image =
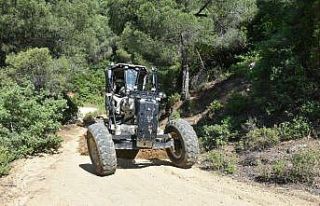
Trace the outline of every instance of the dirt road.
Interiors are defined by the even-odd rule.
[[[12,174],[0,180],[0,205],[17,205],[40,206],[54,205],[59,206],[80,206],[90,205],[94,206],[119,205],[151,205],[155,206],[176,205],[279,205],[319,205],[320,197],[314,196],[304,192],[290,191],[280,191],[274,188],[265,188],[238,182],[230,178],[224,177],[195,168],[185,170],[173,167],[166,160],[155,162],[144,160],[138,160],[134,163],[122,161],[114,176],[100,177],[92,174],[93,170],[88,156],[81,156],[78,152],[78,142],[85,129],[75,126],[70,126],[61,132],[65,140],[60,153],[53,155],[46,155],[25,160],[20,160],[14,163]]]

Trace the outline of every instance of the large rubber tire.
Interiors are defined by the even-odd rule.
[[[177,167],[186,168],[190,168],[196,163],[199,152],[199,145],[197,136],[193,128],[187,121],[181,119],[173,120],[168,123],[165,129],[165,133],[171,135],[174,140],[174,148],[167,148],[167,154],[170,159]]]
[[[117,165],[116,151],[112,137],[105,125],[102,123],[95,123],[88,127],[87,137],[87,141],[88,149],[92,163],[95,169],[97,175],[102,176],[110,175],[115,173]]]
[[[120,149],[116,150],[116,152],[117,158],[130,159],[132,160],[133,158],[134,160],[137,155],[139,151],[140,150],[127,150]]]

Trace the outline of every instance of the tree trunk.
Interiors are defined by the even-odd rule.
[[[188,60],[188,49],[184,39],[184,35],[185,34],[181,33],[181,40],[180,44],[181,56],[181,62],[182,80],[182,85],[181,92],[183,101],[184,100],[189,100],[190,98],[190,93],[189,89],[190,79],[189,69]]]
[[[182,99],[185,100],[189,100],[190,98],[189,84],[190,80],[189,73],[189,67],[187,64],[183,66],[183,72],[182,76],[183,80],[182,91]]]
[[[204,84],[208,81],[208,75],[207,70],[205,66],[205,64],[202,58],[200,53],[196,47],[196,52],[199,58],[200,62],[200,68],[198,72],[194,75],[190,81],[191,88],[196,89],[198,89]]]

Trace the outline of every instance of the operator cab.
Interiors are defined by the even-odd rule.
[[[157,92],[157,82],[153,71],[151,75],[150,74],[145,67],[140,65],[120,64],[114,65],[106,71],[106,75],[108,80],[107,93],[113,93],[118,96],[123,96],[128,95],[133,92],[137,92],[150,91]]]
[[[137,65],[125,64],[121,63],[112,66],[106,70],[106,76],[107,80],[106,89],[106,108],[111,116],[109,125],[124,124],[132,125],[136,124],[140,115],[139,110],[137,105],[142,105],[138,102],[143,99],[149,101],[153,101],[157,108],[158,106],[158,102],[166,96],[162,92],[158,93],[158,86],[156,70],[152,68],[151,73],[143,66]]]

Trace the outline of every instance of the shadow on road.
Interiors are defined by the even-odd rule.
[[[139,169],[148,167],[153,166],[173,166],[171,162],[165,160],[157,159],[157,158],[146,160],[138,159],[138,160],[120,159],[119,157],[118,162],[118,169]]]
[[[118,165],[117,169],[139,169],[148,167],[153,166],[174,166],[172,163],[166,160],[155,159],[145,160],[136,160],[122,159],[118,158]],[[86,163],[84,164],[80,164],[79,167],[86,171],[92,174],[95,174],[95,170],[92,164],[90,163]]]
[[[95,170],[92,164],[91,163],[87,163],[85,164],[80,164],[79,167],[86,171],[86,172],[96,175]]]

